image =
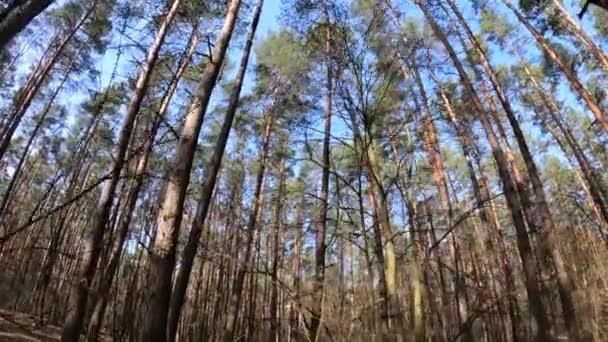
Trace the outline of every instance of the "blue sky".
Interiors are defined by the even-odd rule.
[[[258,37],[258,39],[265,36],[268,31],[275,29],[278,25],[278,21],[277,17],[280,13],[281,4],[281,0],[266,0],[263,8],[260,20],[259,27],[259,33],[262,33]]]

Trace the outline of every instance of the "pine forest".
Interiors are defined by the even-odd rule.
[[[0,341],[182,342],[193,341],[244,342],[497,342],[608,341],[608,0],[0,0]]]

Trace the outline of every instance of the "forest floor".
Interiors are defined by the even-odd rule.
[[[36,326],[34,318],[30,315],[1,310],[0,311],[0,341],[13,342],[36,342],[59,341],[61,331],[59,327],[48,325],[49,326],[40,327]]]

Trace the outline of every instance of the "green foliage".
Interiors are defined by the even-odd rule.
[[[502,45],[506,44],[510,36],[512,36],[516,30],[516,27],[510,22],[496,12],[491,9],[486,9],[481,12],[480,23],[480,28],[481,32],[487,34],[489,39],[497,42]]]
[[[258,82],[262,86],[267,86],[269,81],[274,81],[278,80],[282,82],[290,81],[294,81],[306,74],[310,67],[308,58],[302,47],[301,41],[292,33],[286,30],[270,33],[267,38],[256,47],[256,75],[258,75]]]

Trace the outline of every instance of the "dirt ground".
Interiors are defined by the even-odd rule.
[[[0,342],[34,342],[60,341],[60,327],[52,326],[37,327],[34,320],[31,316],[24,314],[0,310]]]

